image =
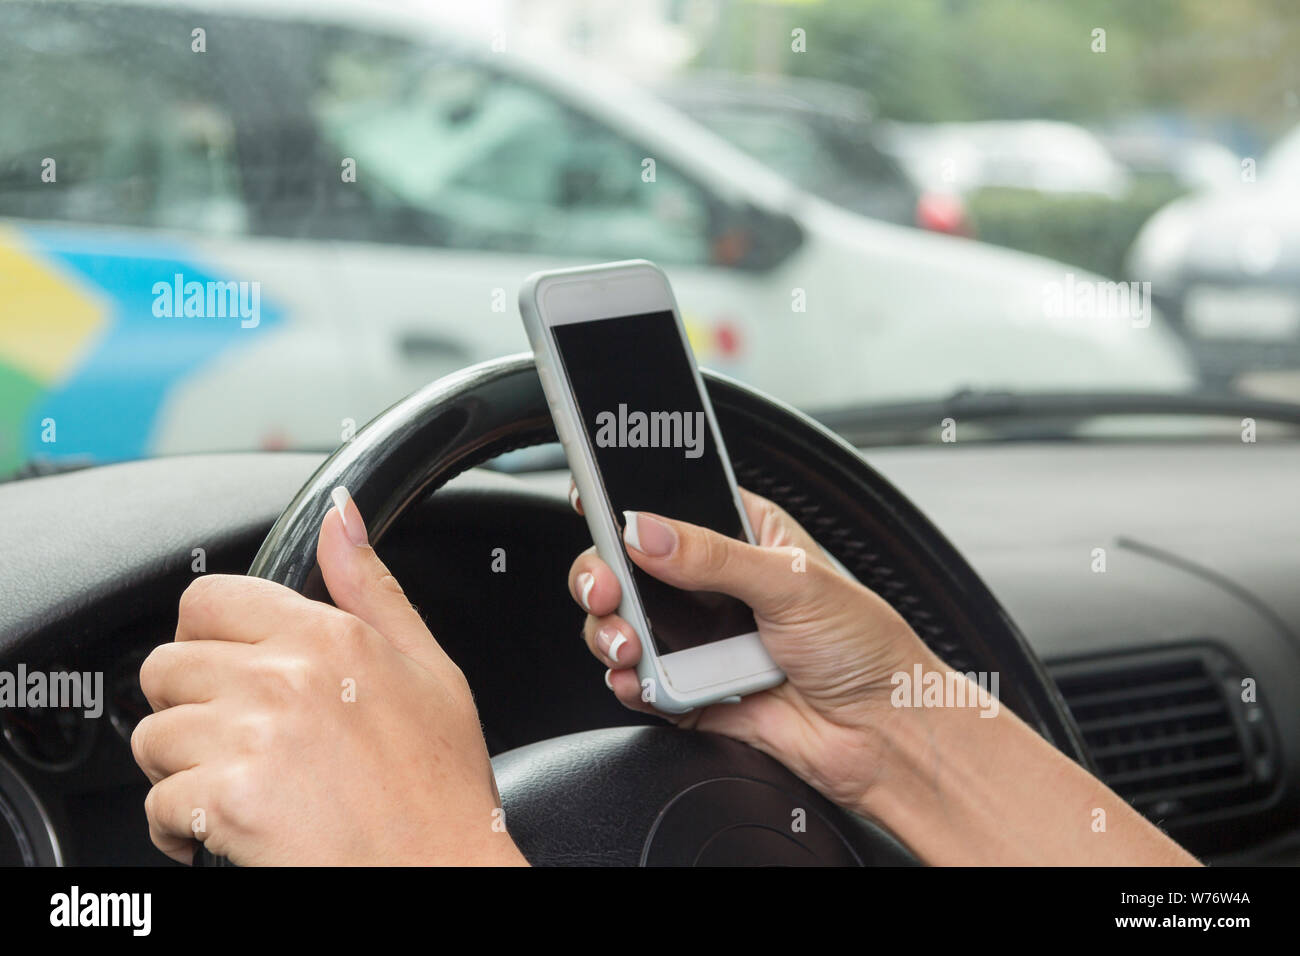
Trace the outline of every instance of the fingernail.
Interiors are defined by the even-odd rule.
[[[578,491],[575,484],[575,486],[571,486],[569,493],[569,502],[573,510],[577,513],[579,497]]]
[[[348,514],[348,506],[352,499],[347,489],[341,485],[331,491],[331,499],[340,516],[347,536],[355,546],[362,547],[368,545],[368,538],[365,526],[354,504],[351,509],[353,513],[351,520]]]
[[[599,630],[596,636],[596,644],[600,651],[609,659],[616,663],[619,659],[619,653],[623,645],[627,643],[627,637],[615,628],[607,627]]]
[[[604,676],[604,680],[607,686],[611,691],[613,690],[611,677],[612,673],[612,669],[607,669]]]
[[[583,607],[590,613],[589,596],[591,591],[595,583],[594,575],[585,571],[577,577],[577,583],[579,590],[579,597]]]
[[[624,511],[625,522],[624,539],[629,546],[649,556],[663,556],[672,552],[676,543],[676,535],[672,528],[648,515],[632,511]]]

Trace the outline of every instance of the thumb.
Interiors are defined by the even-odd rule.
[[[756,546],[705,528],[643,512],[627,511],[625,515],[624,539],[633,561],[656,578],[681,589],[695,591],[717,591],[740,599],[759,615],[775,622],[789,618],[818,590],[810,587],[809,577],[823,570],[822,562],[803,547]]]
[[[430,652],[437,651],[437,645],[418,613],[406,597],[400,585],[368,543],[368,535],[360,513],[346,488],[339,486],[330,493],[334,506],[328,511],[323,521],[317,547],[317,559],[326,586],[337,607],[356,616],[384,635],[399,651],[419,660],[428,661]]]

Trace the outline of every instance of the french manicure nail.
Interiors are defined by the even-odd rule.
[[[611,691],[613,690],[611,677],[612,673],[612,669],[607,669],[604,676],[604,680],[607,686]]]
[[[596,636],[597,647],[606,657],[616,663],[619,659],[619,653],[623,645],[627,643],[627,637],[616,628],[606,627],[599,630]]]
[[[624,535],[625,542],[630,546],[641,551],[637,526],[637,512],[629,511],[624,511],[624,518],[625,522]]]
[[[589,595],[594,586],[595,582],[594,575],[588,572],[584,572],[578,576],[577,581],[579,589],[579,597],[583,607],[589,612],[591,611],[589,603]]]
[[[676,534],[672,528],[648,515],[633,511],[624,511],[625,520],[624,539],[629,546],[649,556],[665,556],[672,552],[676,543]]]
[[[349,491],[343,486],[338,486],[331,491],[330,496],[333,503],[341,518],[345,533],[353,544],[358,547],[362,547],[368,544],[367,532],[358,510],[353,506],[354,517],[350,521],[348,514],[348,504],[352,500]]]

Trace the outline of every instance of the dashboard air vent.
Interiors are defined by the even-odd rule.
[[[1278,780],[1277,747],[1258,687],[1255,702],[1242,701],[1244,670],[1216,647],[1198,646],[1048,664],[1050,670],[1078,724],[1104,782],[1152,820],[1164,824],[1189,822],[1192,817],[1218,816],[1265,797]]]

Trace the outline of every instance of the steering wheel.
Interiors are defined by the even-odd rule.
[[[508,828],[523,853],[534,864],[644,865],[825,864],[871,865],[916,862],[883,828],[839,809],[768,756],[728,738],[664,726],[601,729],[545,740],[498,755],[493,761]],[[1092,769],[1078,729],[1050,678],[1012,621],[965,560],[923,514],[845,442],[805,415],[736,381],[705,370],[704,376],[739,484],[780,504],[845,568],[895,607],[928,645],[954,670],[1000,672],[1001,700],[1069,757]],[[460,473],[508,451],[557,440],[531,354],[485,362],[432,383],[380,414],[322,464],[276,521],[248,572],[328,601],[315,558],[316,539],[334,487],[346,485],[366,519],[373,544],[413,505]],[[231,865],[200,847],[195,859],[199,865]]]

